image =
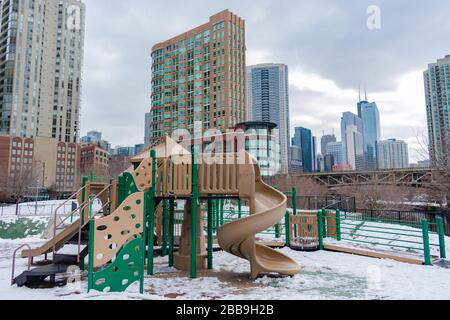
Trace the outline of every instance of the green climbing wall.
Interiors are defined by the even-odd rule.
[[[92,279],[92,289],[102,292],[124,292],[129,286],[143,277],[142,270],[143,259],[145,255],[141,252],[144,248],[143,243],[143,237],[137,237],[126,244],[118,253],[115,260],[105,268],[97,272],[93,272]]]

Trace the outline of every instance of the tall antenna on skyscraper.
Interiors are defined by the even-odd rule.
[[[365,101],[368,101],[367,90],[365,87]]]
[[[361,102],[361,86],[359,86],[359,102]]]

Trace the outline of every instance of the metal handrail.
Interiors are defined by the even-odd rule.
[[[79,211],[83,211],[86,207],[86,203],[85,205],[79,207],[74,211],[73,211],[68,215],[57,225],[56,222],[57,212],[62,206],[62,205],[57,208],[56,209],[54,213],[54,230],[53,234],[55,238],[57,228],[65,223],[75,212]],[[95,198],[97,198],[112,186],[110,185],[106,187],[96,195],[95,194]],[[86,188],[86,186],[85,186],[79,190],[75,194],[71,196],[71,198],[75,196]],[[67,203],[67,202],[72,199],[69,198],[65,203]],[[82,213],[80,212],[80,217]],[[89,201],[86,202],[89,203]]]
[[[56,235],[56,231],[59,226],[63,225],[65,221],[79,209],[78,207],[75,211],[73,211],[69,214],[71,215],[69,215],[57,225],[57,214],[58,210],[64,206],[71,200],[72,200],[81,192],[86,189],[86,185],[81,188],[75,193],[70,196],[70,197],[54,210],[54,230],[53,234],[54,238]]]
[[[16,255],[19,250],[25,247],[27,247],[31,252],[31,246],[27,244],[23,244],[25,245],[22,245],[14,251],[13,256],[12,262],[11,281],[11,285],[14,285],[15,282],[14,277],[15,273],[15,269]],[[32,270],[31,269],[31,263],[32,259],[31,256],[28,256],[28,271]]]
[[[88,205],[89,205],[89,201],[82,205],[83,206],[76,208],[78,209],[71,213],[73,214],[77,211],[80,211],[80,218],[81,218],[81,214],[83,214],[83,212]],[[53,256],[53,258],[56,252],[56,244],[53,244],[52,252]],[[57,237],[56,236],[56,227],[54,227],[54,233],[53,238]],[[57,226],[59,226],[66,221],[68,217],[66,217],[66,219],[62,221],[62,223]],[[56,226],[56,222],[55,220],[54,226]],[[78,220],[80,220],[80,226],[81,224],[81,219]]]

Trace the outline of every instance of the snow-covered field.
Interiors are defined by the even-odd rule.
[[[145,295],[139,295],[138,284],[131,286],[126,293],[118,294],[92,292],[88,294],[85,275],[75,285],[51,289],[32,289],[10,286],[12,255],[13,251],[22,244],[29,244],[34,248],[45,242],[40,237],[35,225],[39,223],[48,224],[49,218],[47,217],[28,218],[32,223],[23,225],[30,227],[25,239],[8,240],[0,238],[0,299],[31,299],[35,300],[62,299],[76,300],[81,299],[101,300],[106,299],[240,299],[248,300],[271,299],[311,300],[384,299],[388,300],[397,299],[441,299],[450,300],[450,267],[412,265],[390,260],[383,260],[326,251],[314,252],[298,252],[286,248],[281,250],[297,261],[303,268],[301,273],[291,278],[264,277],[254,281],[248,280],[249,263],[224,252],[214,252],[214,270],[199,272],[199,278],[192,281],[187,273],[167,267],[167,257],[155,257],[155,268],[156,276],[145,278]],[[26,259],[17,258],[16,274],[26,269]],[[11,216],[0,218],[0,222],[12,224],[22,218]],[[450,238],[446,237],[448,253],[450,250]],[[432,243],[436,243],[436,237],[432,234],[431,239]],[[349,242],[340,242],[340,245],[353,245]],[[407,227],[401,227],[406,232],[413,232]],[[366,226],[377,226],[369,222]],[[399,236],[396,240],[406,239]]]
[[[72,202],[76,202],[76,200],[71,200],[66,202],[65,200],[52,200],[48,201],[41,201],[37,202],[37,207],[35,202],[23,203],[19,204],[17,212],[16,211],[16,205],[3,205],[0,209],[0,218],[5,217],[16,216],[16,214],[23,217],[34,216],[48,216],[52,215],[55,210],[60,206],[62,207],[58,209],[58,214],[66,214],[71,212],[72,208]]]
[[[0,299],[206,299],[242,299],[246,300],[273,299],[345,300],[350,299],[450,299],[450,269],[434,266],[430,267],[406,264],[390,260],[382,260],[324,251],[308,253],[283,249],[282,251],[296,260],[304,268],[300,274],[292,278],[275,278],[267,277],[252,281],[248,279],[249,266],[248,262],[223,252],[214,253],[214,270],[199,273],[199,279],[191,280],[186,273],[167,267],[167,258],[159,257],[155,259],[156,276],[145,278],[145,295],[139,295],[137,283],[129,288],[127,293],[119,294],[112,294],[93,292],[87,294],[87,283],[85,278],[75,286],[50,289],[32,289],[10,286],[11,258],[13,250],[23,243],[30,243],[35,247],[43,241],[36,239],[22,240],[0,240]],[[26,260],[18,259],[17,273],[26,268]]]

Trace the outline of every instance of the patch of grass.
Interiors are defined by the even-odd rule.
[[[42,234],[46,226],[45,222],[41,221],[38,221],[26,218],[20,218],[12,222],[0,221],[0,239],[14,240],[19,239],[36,236]]]

